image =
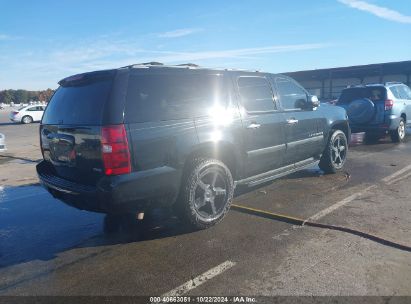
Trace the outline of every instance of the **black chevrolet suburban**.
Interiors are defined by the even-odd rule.
[[[175,207],[181,217],[196,228],[206,228],[219,222],[229,210],[235,185],[256,185],[318,163],[323,172],[332,173],[342,169],[347,157],[350,130],[345,109],[319,104],[316,96],[310,96],[304,88],[287,76],[258,72],[200,68],[193,65],[168,66],[157,64],[138,64],[117,69],[92,72],[76,75],[63,79],[47,107],[40,126],[41,148],[44,160],[37,165],[37,172],[41,182],[53,196],[77,208],[110,214],[139,213],[158,205]]]

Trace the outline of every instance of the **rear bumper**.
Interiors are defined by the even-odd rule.
[[[173,168],[165,166],[153,169],[124,175],[112,176],[104,176],[94,185],[87,185],[81,184],[61,178],[54,173],[52,168],[47,162],[43,161],[36,166],[38,176],[43,186],[56,198],[70,205],[79,209],[97,212],[110,213],[135,212],[153,207],[152,205],[173,205],[178,192],[181,175],[179,171]]]
[[[352,133],[366,132],[383,134],[389,132],[387,131],[395,130],[398,128],[400,120],[401,117],[395,116],[396,115],[391,115],[389,120],[385,123],[384,124],[372,125],[366,124],[368,125],[363,125],[351,124],[351,127]]]
[[[358,133],[362,132],[373,133],[384,134],[388,132],[389,131],[389,127],[387,126],[352,126],[352,133]]]
[[[16,117],[9,117],[10,121],[15,122],[21,122],[21,119]]]

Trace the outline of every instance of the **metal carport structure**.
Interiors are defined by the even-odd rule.
[[[411,82],[411,61],[406,61],[385,63],[364,65],[323,69],[290,72],[282,73],[293,78],[299,82],[311,93],[317,95],[322,99],[329,100],[338,98],[342,90],[349,85],[354,85],[372,83],[382,83],[392,81],[397,81],[405,83],[410,86]]]

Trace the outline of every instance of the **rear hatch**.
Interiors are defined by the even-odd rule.
[[[368,86],[364,87],[357,87],[344,89],[337,103],[337,105],[346,109],[350,124],[357,125],[370,125],[382,124],[384,123],[385,107],[385,101],[387,98],[387,90],[382,86]]]
[[[56,175],[62,178],[80,183],[92,185],[104,174],[104,168],[101,145],[102,129],[104,125],[121,124],[122,120],[123,103],[114,96],[117,91],[115,81],[117,72],[111,71],[96,72],[78,75],[67,78],[59,82],[60,86],[55,93],[45,111],[40,129],[41,144],[44,158]],[[116,101],[117,105],[112,104]]]

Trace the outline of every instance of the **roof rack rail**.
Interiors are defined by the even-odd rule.
[[[164,64],[160,62],[158,62],[152,61],[154,62],[149,62],[132,64],[125,66],[121,67],[122,69],[133,68],[145,68],[147,69],[151,67],[155,67],[174,68],[182,68],[180,69],[187,68],[189,69],[192,68],[206,69],[215,70],[228,71],[251,72],[262,73],[262,71],[260,70],[241,69],[237,68],[217,68],[205,67],[192,63],[185,63],[173,65]]]
[[[369,83],[365,84],[365,86],[384,86],[384,84],[382,83]]]
[[[402,82],[396,81],[388,81],[390,82],[385,82],[385,85],[396,84],[404,84]]]
[[[185,63],[181,64],[177,64],[176,66],[180,66],[193,67],[199,67],[199,65],[192,63]]]
[[[149,62],[141,63],[131,64],[126,66],[120,67],[123,68],[132,68],[136,66],[161,66],[165,65],[163,63],[152,61],[154,62]]]
[[[138,65],[153,65],[157,66],[160,65],[164,65],[164,64],[160,62],[152,61],[153,62],[149,62],[137,64]]]
[[[358,84],[354,85],[347,85],[346,88],[354,88],[361,87],[365,87],[365,85],[363,84]]]

